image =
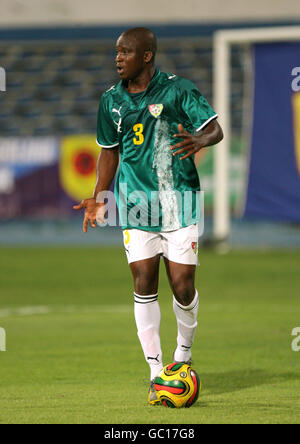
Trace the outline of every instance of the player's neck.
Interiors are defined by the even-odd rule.
[[[151,82],[152,78],[154,77],[155,71],[155,67],[153,66],[152,65],[149,69],[142,71],[140,75],[134,79],[128,81],[127,90],[130,94],[139,93],[145,91],[148,87]]]

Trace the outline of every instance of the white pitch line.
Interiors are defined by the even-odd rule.
[[[35,306],[13,307],[5,308],[0,310],[0,318],[4,318],[16,316],[20,317],[24,316],[28,316],[44,314],[55,313],[92,313],[96,312],[105,313],[131,313],[133,309],[131,305],[113,305],[109,306],[105,305],[99,305],[95,306],[91,305],[80,306],[70,305],[64,306]]]

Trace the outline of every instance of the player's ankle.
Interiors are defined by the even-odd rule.
[[[174,354],[174,361],[177,362],[188,362],[191,360],[192,354],[191,350],[190,349],[186,351],[181,350],[181,348],[179,347],[177,347]]]
[[[160,365],[150,366],[150,380],[153,381],[160,373],[163,369],[163,364]]]

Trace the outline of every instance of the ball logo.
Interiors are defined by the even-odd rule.
[[[149,107],[148,107],[151,114],[151,115],[157,119],[161,114],[163,110],[164,107],[163,104],[151,104],[153,105],[149,105]]]

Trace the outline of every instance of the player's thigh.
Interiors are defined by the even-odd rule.
[[[166,259],[175,263],[186,265],[198,265],[198,236],[199,238],[198,229],[198,225],[197,224],[186,227],[170,232],[166,232],[162,233],[162,245],[163,255]]]
[[[149,232],[135,229],[131,229],[123,231],[124,245],[129,265],[131,269],[134,281],[135,292],[142,295],[156,294],[158,290],[159,270],[160,257],[162,252],[160,233]]]
[[[198,264],[198,225],[192,225],[169,233],[162,233],[163,237],[162,244],[163,252],[167,274],[171,288],[176,299],[183,305],[188,305],[193,301],[195,294],[195,279],[196,267]]]
[[[189,305],[193,300],[195,296],[195,283],[196,265],[182,264],[174,262],[164,258],[167,275],[169,280],[170,286],[176,299],[183,305]]]
[[[161,238],[160,233],[149,232],[147,231],[135,229],[129,229],[123,231],[123,238],[127,259],[129,264],[136,262],[141,261],[155,257],[162,253]]]
[[[160,255],[151,258],[130,263],[130,267],[132,272],[134,283],[134,288],[136,293],[140,295],[152,295],[158,293],[159,273]]]

